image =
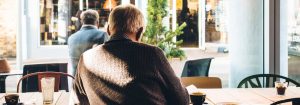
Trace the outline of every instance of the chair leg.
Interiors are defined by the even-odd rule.
[[[5,93],[6,91],[6,86],[5,81],[7,76],[0,76],[0,93]]]

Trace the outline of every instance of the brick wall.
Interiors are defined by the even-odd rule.
[[[19,0],[0,0],[0,56],[6,57],[8,58],[17,56],[16,55],[16,39],[18,19],[17,14],[18,7],[17,1]]]

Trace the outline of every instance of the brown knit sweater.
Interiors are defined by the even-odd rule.
[[[140,43],[136,43],[125,37],[115,35],[111,40],[105,43],[85,52],[81,57],[78,66],[78,70],[74,84],[74,88],[82,105],[131,105],[188,105],[188,95],[186,91],[182,86],[160,48]]]

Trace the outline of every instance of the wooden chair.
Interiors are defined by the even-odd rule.
[[[194,85],[198,88],[222,88],[222,86],[221,79],[217,77],[181,77],[181,81],[182,83],[185,87],[190,85]]]
[[[46,63],[28,64],[24,65],[23,70],[23,76],[27,75],[28,74],[39,72],[60,72],[67,73],[67,63],[53,63],[49,62],[51,63]],[[38,87],[39,88],[37,84],[38,78],[37,76],[34,76],[23,80],[21,84],[22,86],[21,85],[22,92],[34,92],[38,91]],[[60,90],[64,90],[69,91],[68,77],[64,76],[63,75],[60,79],[59,91]]]
[[[185,77],[200,76],[208,76],[209,72],[209,67],[210,69],[211,60],[214,58],[202,58],[204,59],[199,59],[186,61],[186,62],[184,66],[181,77]]]
[[[300,83],[296,82],[296,81],[286,77],[278,75],[272,74],[257,74],[255,75],[254,75],[247,77],[240,82],[238,86],[238,88],[265,88],[274,87],[275,85],[275,83],[273,82],[280,80],[278,79],[282,79],[286,81],[290,85],[291,83],[298,87],[300,86]]]
[[[300,105],[300,98],[292,98],[288,99],[282,100],[272,103],[271,105],[278,105],[283,103],[292,102],[292,105]]]
[[[26,79],[30,77],[37,76],[38,78],[38,91],[42,92],[41,91],[41,84],[40,80],[44,77],[54,77],[55,79],[55,83],[54,90],[56,93],[59,89],[60,80],[61,76],[67,76],[73,78],[71,79],[76,79],[73,76],[66,73],[60,72],[38,72],[34,73],[28,74],[24,76],[18,81],[17,88],[17,93],[19,93],[20,92],[19,87],[20,84],[22,80]]]

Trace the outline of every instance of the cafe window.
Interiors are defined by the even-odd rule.
[[[68,37],[80,29],[81,26],[79,17],[81,12],[88,9],[92,9],[98,11],[99,15],[100,15],[99,22],[99,29],[104,28],[104,27],[107,23],[108,17],[111,10],[116,6],[121,4],[121,0],[40,0],[40,45],[47,45],[45,46],[54,45],[67,45],[67,41]],[[130,1],[133,2],[133,0]]]
[[[176,23],[180,25],[184,22],[188,25],[183,31],[182,35],[176,37],[176,40],[183,40],[183,43],[179,46],[186,51],[187,59],[209,58],[213,57],[209,72],[210,77],[211,76],[221,77],[223,87],[235,87],[240,80],[251,74],[257,74],[263,72],[263,34],[263,0],[253,0],[242,2],[237,2],[240,0],[176,0],[175,4],[176,14]],[[237,28],[242,30],[234,30]],[[229,34],[229,28],[230,30],[231,34]],[[253,7],[257,7],[254,10]]]
[[[199,5],[198,5],[200,0],[177,0],[176,3],[176,4],[177,24],[181,25],[184,21],[187,25],[183,30],[184,33],[182,35],[178,36],[177,35],[177,40],[183,40],[183,42],[181,45],[181,47],[191,47],[198,48],[199,46],[199,26],[198,22],[199,10]]]
[[[17,14],[18,16],[18,5],[10,5],[12,4],[16,4],[19,2],[16,0],[1,0],[0,3],[0,14],[1,12],[0,23],[0,60],[6,59],[7,60],[11,70],[15,70],[17,69],[16,65],[17,47],[17,39],[16,39],[18,32],[18,21],[15,20],[18,20]],[[4,66],[0,64],[1,72],[4,68]]]
[[[284,35],[287,36],[287,40],[288,46],[287,45],[288,53],[288,72],[288,77],[293,79],[299,82],[300,80],[300,67],[299,69],[300,59],[300,1],[298,0],[290,0],[286,1],[286,3],[287,7],[286,12],[287,15],[284,15],[287,23],[287,27],[285,27],[287,30],[287,34]]]

